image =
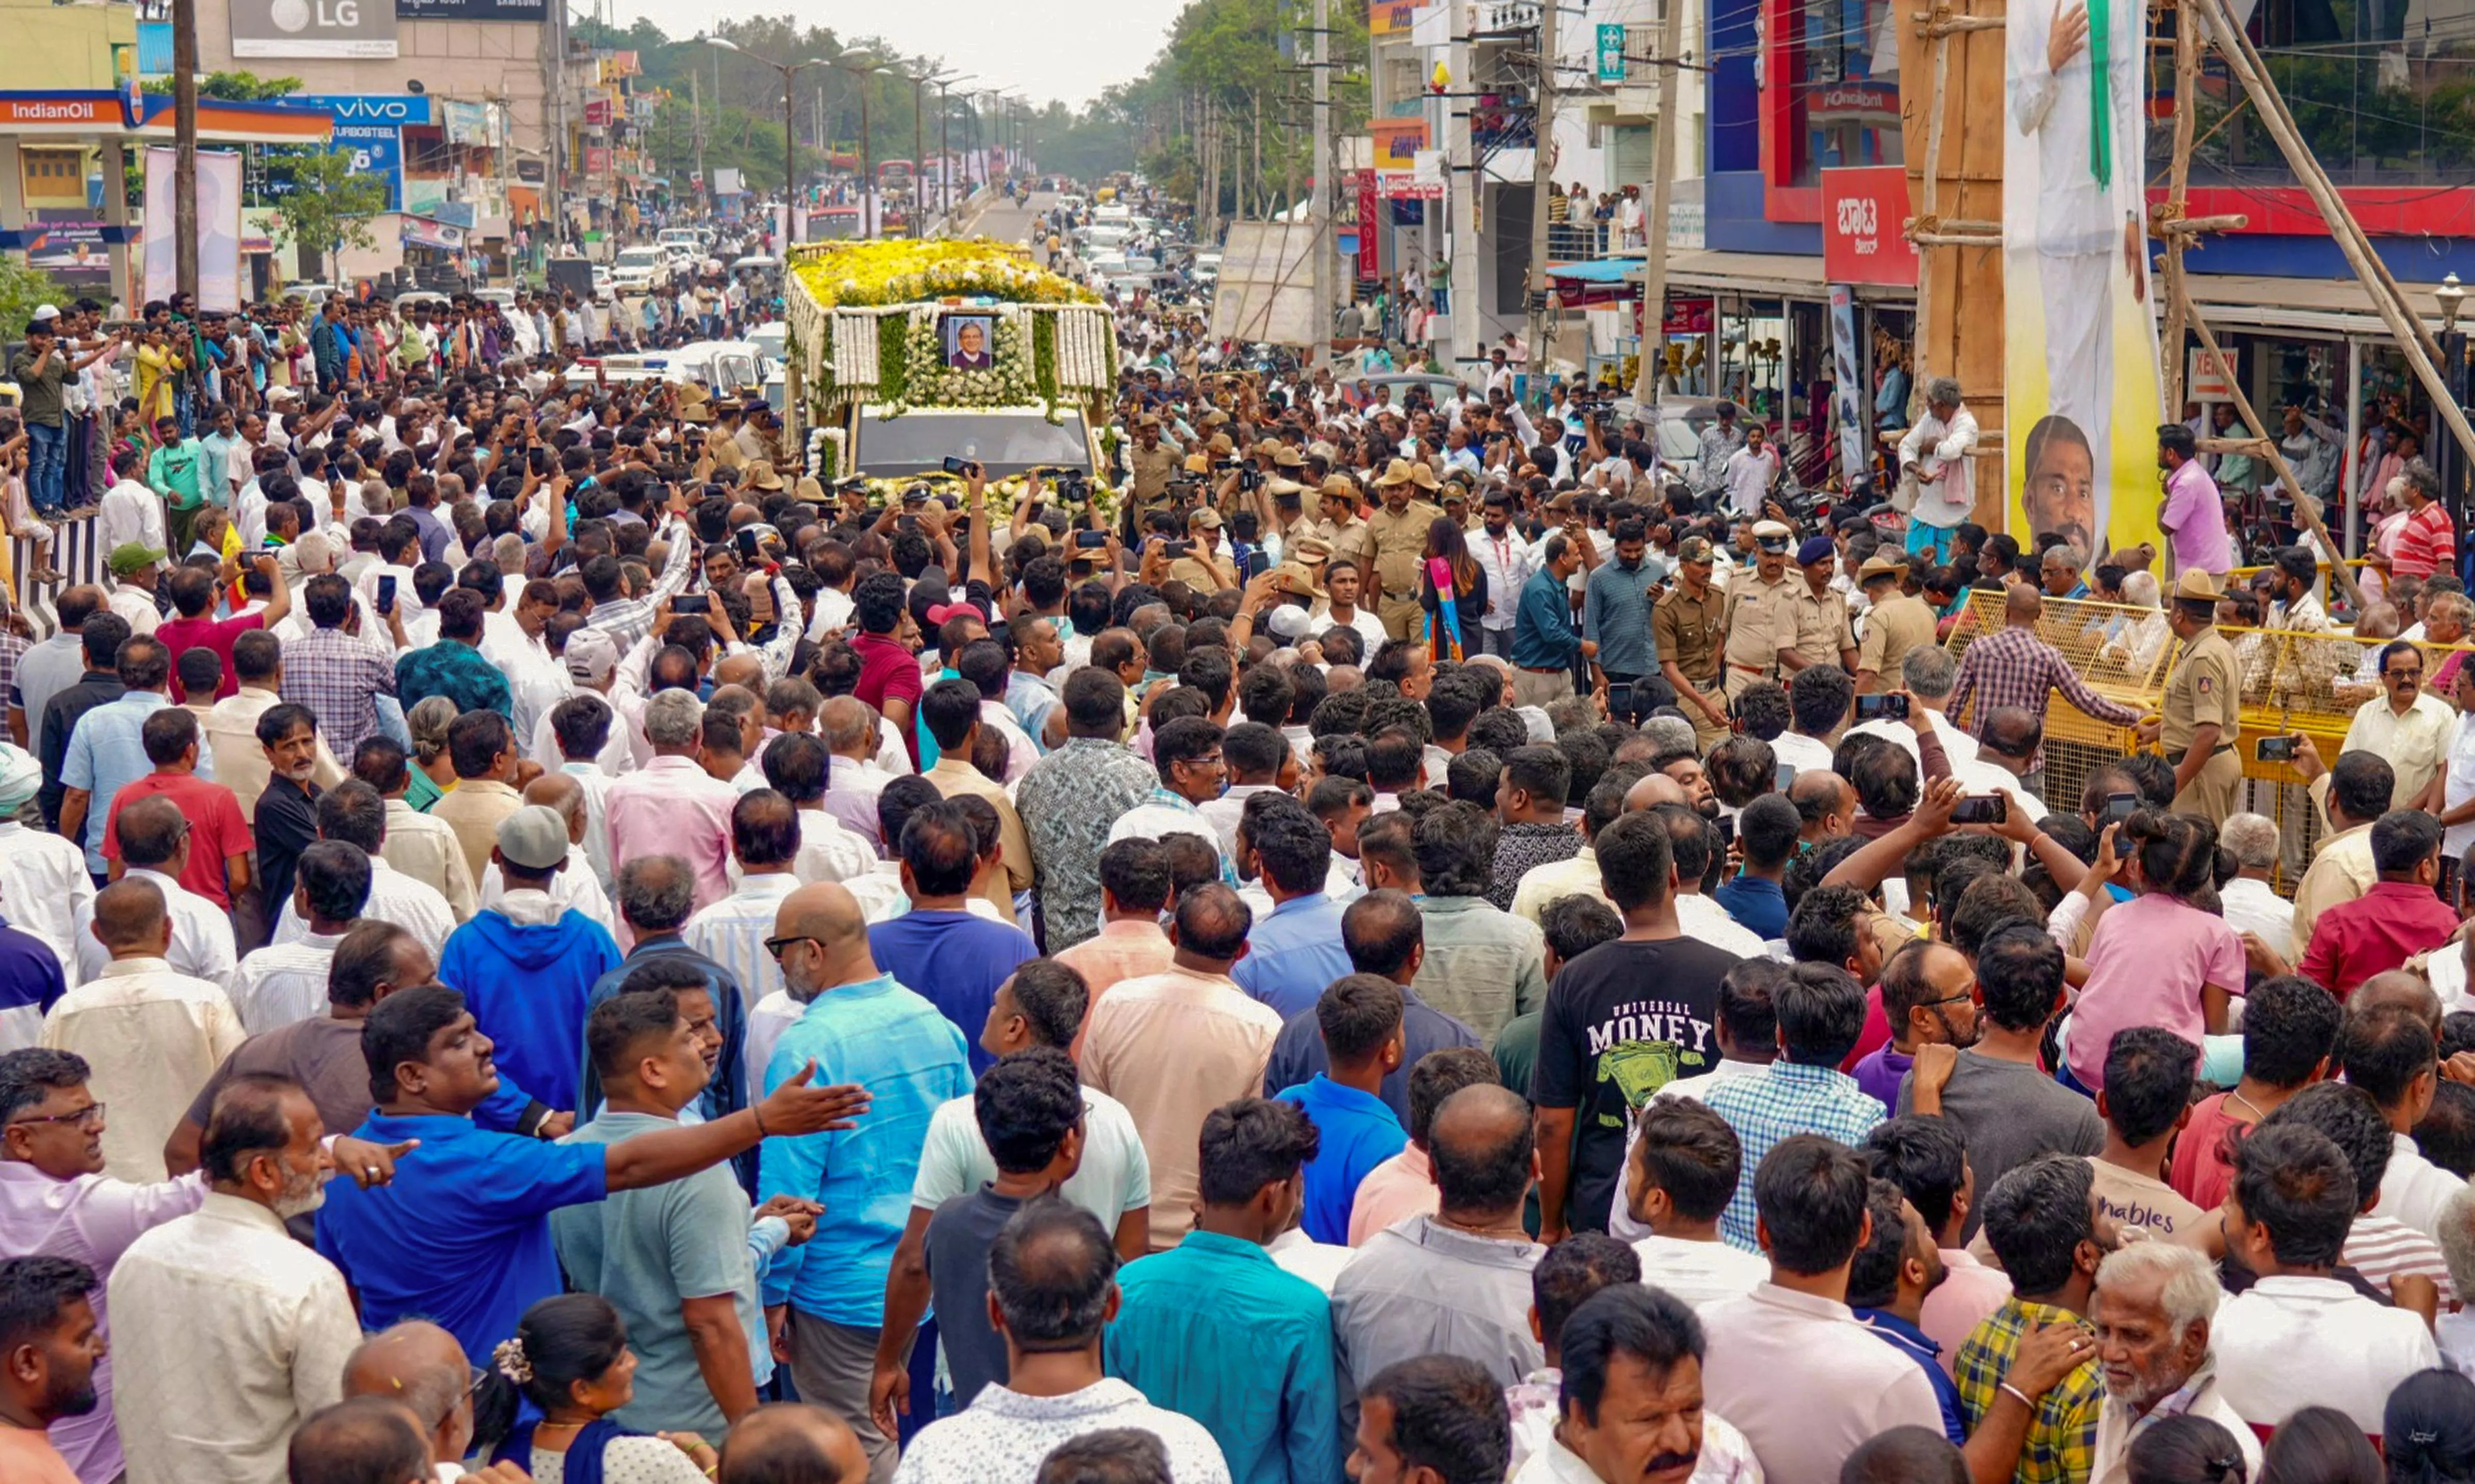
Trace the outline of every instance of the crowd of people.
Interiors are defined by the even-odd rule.
[[[138,446],[110,450],[109,585],[60,584],[0,642],[0,1477],[31,1484],[2320,1484],[2475,1478],[2475,1039],[2460,871],[2475,813],[2463,668],[2443,680],[2441,592],[2418,635],[2327,634],[2328,674],[2365,677],[2359,740],[2291,760],[2318,839],[2242,809],[2240,679],[2219,572],[2187,564],[2153,615],[2174,644],[2156,718],[2093,689],[2060,651],[2156,558],[1950,528],[1947,547],[1733,500],[1725,431],[1715,485],[1655,479],[1640,432],[1567,392],[1524,407],[1507,377],[1437,404],[1308,376],[1286,387],[1129,371],[1114,508],[1072,482],[999,498],[976,464],[887,501],[806,476],[769,416],[671,389],[509,375],[491,357],[339,362],[257,405],[224,388]],[[2149,742],[2048,802],[2046,728],[2054,697]],[[91,340],[77,312],[29,334],[37,386]],[[2307,618],[2315,565],[2299,548],[2277,568],[2282,618]]]

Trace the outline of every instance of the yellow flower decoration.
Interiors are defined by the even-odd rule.
[[[794,250],[790,272],[807,295],[821,306],[878,306],[955,297],[979,297],[1031,304],[1087,304],[1099,302],[1088,288],[1031,265],[1027,249],[984,238],[925,241],[857,241],[825,243]]]

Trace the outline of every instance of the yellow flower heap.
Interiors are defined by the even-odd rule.
[[[931,241],[850,241],[827,243],[795,252],[791,272],[821,306],[881,306],[951,298],[980,297],[1025,304],[1097,304],[1097,295],[1073,281],[1034,266],[1025,248],[979,238]]]

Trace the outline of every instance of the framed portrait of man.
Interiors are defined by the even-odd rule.
[[[993,365],[994,316],[980,314],[946,315],[942,322],[944,366],[954,370],[980,371],[992,369]]]

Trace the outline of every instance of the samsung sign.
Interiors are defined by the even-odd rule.
[[[392,59],[398,56],[396,0],[231,0],[232,49],[235,58],[309,59]]]
[[[325,109],[333,121],[332,147],[353,157],[355,173],[378,175],[387,181],[389,211],[403,209],[403,153],[400,131],[405,126],[427,126],[432,121],[432,99],[418,95],[294,95],[283,102]]]

